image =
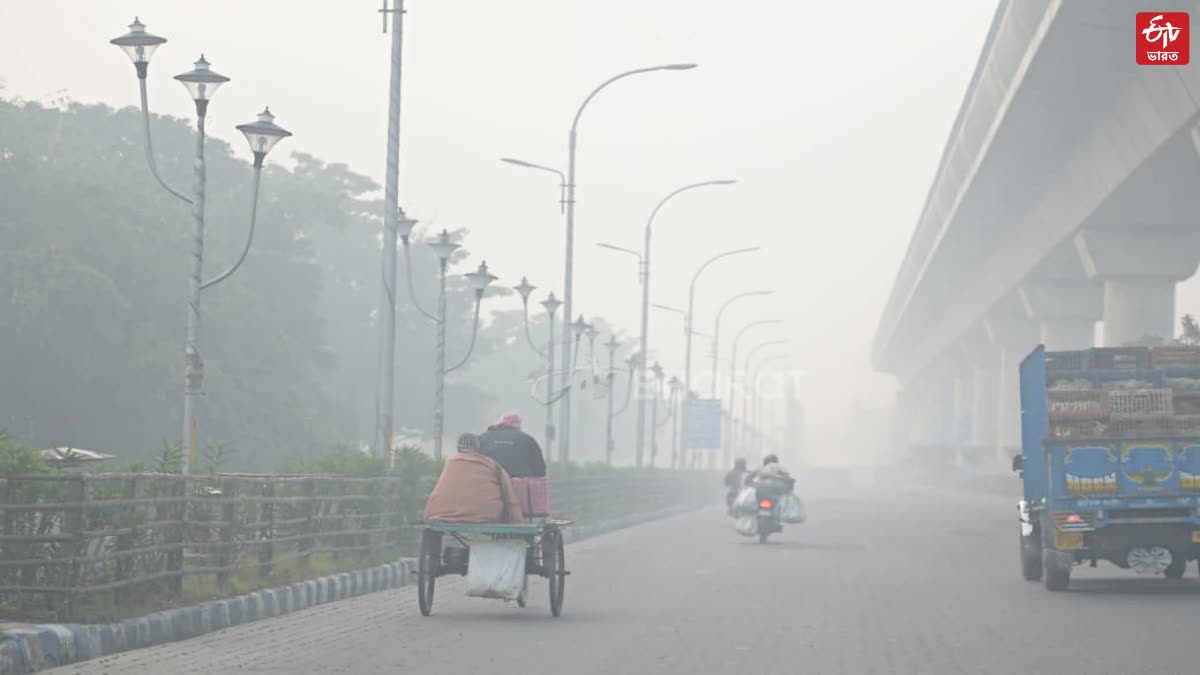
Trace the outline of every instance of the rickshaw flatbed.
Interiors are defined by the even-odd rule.
[[[418,559],[418,599],[422,616],[430,616],[432,609],[436,579],[444,575],[467,575],[471,536],[488,537],[492,539],[520,539],[526,542],[528,548],[525,583],[517,600],[518,606],[525,608],[529,576],[538,576],[548,580],[551,613],[555,618],[561,615],[566,578],[564,540],[561,528],[573,521],[560,519],[549,519],[544,522],[533,522],[508,524],[494,523],[462,523],[429,521],[419,524],[422,529]],[[452,549],[464,552],[452,559],[443,546],[443,537],[453,538],[461,546]]]
[[[509,535],[532,536],[540,535],[549,529],[557,529],[572,524],[570,520],[551,519],[543,523],[504,524],[489,523],[485,524],[430,521],[420,524],[423,528],[434,532],[489,535]]]

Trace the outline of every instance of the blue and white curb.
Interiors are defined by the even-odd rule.
[[[310,580],[279,588],[259,591],[236,597],[157,613],[116,623],[91,625],[71,624],[35,625],[0,632],[0,675],[26,675],[39,671],[135,649],[192,638],[215,631],[369,593],[407,585],[416,572],[416,560],[404,559],[390,564]]]

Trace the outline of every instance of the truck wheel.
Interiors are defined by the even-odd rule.
[[[1175,557],[1172,561],[1164,570],[1164,575],[1167,579],[1176,580],[1182,579],[1186,570],[1187,561],[1179,557]]]
[[[1020,552],[1021,570],[1023,578],[1027,581],[1040,581],[1043,577],[1043,567],[1040,552],[1040,548],[1036,544],[1036,539],[1030,537],[1020,536]]]
[[[1043,552],[1043,582],[1046,589],[1053,592],[1064,591],[1068,588],[1070,581],[1071,568],[1060,566],[1050,552]]]

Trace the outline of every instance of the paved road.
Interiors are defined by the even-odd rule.
[[[529,609],[461,597],[461,587],[441,586],[433,618],[419,617],[412,588],[376,594],[178,643],[50,671],[91,675],[393,673],[488,675],[649,673],[699,675],[745,672],[804,672],[828,675],[1054,673],[1058,675],[1183,675],[1197,672],[1196,627],[1200,588],[1194,567],[1182,582],[1134,578],[1115,568],[1079,571],[1070,593],[1052,594],[1021,580],[1017,571],[1015,509],[1010,500],[994,496],[939,493],[915,488],[863,489],[855,498],[813,495],[809,501],[811,521],[764,546],[739,538],[719,511],[682,516],[568,546],[570,577],[564,618],[550,619],[541,587]]]

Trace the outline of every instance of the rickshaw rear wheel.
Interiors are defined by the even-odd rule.
[[[428,530],[424,530],[421,539],[418,560],[418,599],[420,612],[424,616],[430,616],[432,609],[437,575],[439,570],[441,554],[441,534]]]

